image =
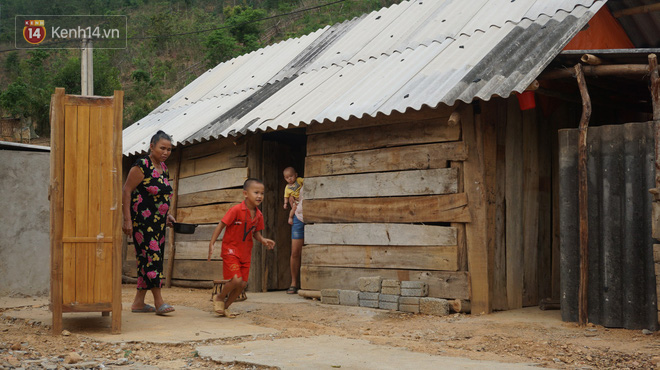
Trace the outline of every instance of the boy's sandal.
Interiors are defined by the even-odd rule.
[[[156,311],[156,315],[165,315],[174,311],[176,310],[170,305],[166,303],[163,303]]]
[[[219,314],[220,315],[224,315],[225,313],[225,305],[224,301],[222,301],[214,300],[213,305],[215,313]]]
[[[300,289],[294,286],[290,286],[286,292],[288,294],[296,294],[298,291]]]
[[[225,309],[223,313],[223,314],[220,315],[229,318],[235,318],[239,315],[230,312],[228,309]]]
[[[152,313],[156,311],[155,307],[151,305],[147,304],[143,304],[145,305],[140,309],[131,309],[131,312],[136,313]]]

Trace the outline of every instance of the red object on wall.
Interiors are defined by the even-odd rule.
[[[522,111],[527,110],[533,109],[536,107],[534,91],[525,91],[522,93],[518,93],[516,94],[518,99],[520,108]]]
[[[632,42],[617,20],[612,15],[607,6],[603,6],[588,23],[588,28],[579,32],[567,45],[563,50],[583,50],[606,49],[620,49],[635,48]]]

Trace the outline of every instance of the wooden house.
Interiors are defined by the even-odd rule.
[[[146,151],[149,137],[159,128],[174,136],[175,150],[169,165],[178,196],[176,207],[178,221],[212,225],[217,223],[226,209],[242,199],[238,188],[247,176],[263,179],[267,194],[262,207],[266,222],[266,234],[278,242],[274,252],[254,247],[249,289],[253,290],[284,289],[289,285],[290,230],[282,203],[284,167],[294,166],[305,179],[304,192],[305,245],[303,249],[301,278],[303,289],[355,288],[359,277],[372,276],[428,282],[430,296],[471,301],[473,314],[536,305],[545,297],[559,298],[558,159],[557,130],[577,126],[582,110],[575,81],[542,81],[536,95],[537,109],[521,110],[516,94],[539,87],[537,79],[564,48],[606,2],[580,0],[556,2],[525,0],[510,2],[482,0],[470,7],[457,0],[423,2],[409,1],[235,58],[207,72],[124,132],[125,165]],[[172,278],[175,283],[193,285],[221,276],[219,256],[212,262],[205,262],[211,226],[204,226],[192,237],[176,235]],[[650,115],[613,104],[593,116],[616,115],[642,121]],[[128,257],[125,273],[130,274],[132,263]]]

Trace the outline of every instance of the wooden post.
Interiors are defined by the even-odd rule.
[[[651,90],[653,114],[654,126],[655,148],[655,169],[656,173],[655,178],[655,186],[656,188],[660,187],[660,78],[658,69],[657,56],[653,54],[648,55],[649,65],[649,70],[651,82]]]
[[[582,100],[582,106],[583,110],[579,125],[578,158],[578,170],[579,222],[580,244],[580,276],[579,299],[579,322],[583,327],[588,321],[588,214],[587,151],[587,131],[591,113],[591,103],[584,76],[581,65],[577,64],[575,67],[576,76]]]
[[[173,268],[176,252],[175,239],[175,235],[173,227],[170,231],[168,238],[168,245],[170,252],[167,267],[165,274],[166,280],[166,288],[170,288],[172,284],[172,278]],[[174,192],[169,213],[176,217],[179,184],[180,170],[182,166],[182,148],[178,148],[177,151],[178,152],[177,157],[178,164],[176,170],[174,181]]]
[[[64,179],[64,102],[65,92],[63,88],[56,88],[55,93],[51,99],[51,145],[50,168],[50,186],[49,190],[50,208],[50,240],[51,262],[51,276],[50,280],[52,320],[52,335],[59,335],[62,330],[62,318],[63,290],[62,252],[63,218],[58,216],[63,214],[63,191],[62,187]]]
[[[112,258],[113,262],[112,301],[112,323],[111,332],[114,334],[119,334],[121,330],[122,292],[121,280],[122,272],[122,240],[123,234],[121,229],[123,217],[122,212],[122,133],[123,109],[123,91],[114,91],[114,95],[113,104],[114,108],[113,121],[113,143],[114,147],[113,164],[113,203],[114,207],[113,222],[113,246]]]

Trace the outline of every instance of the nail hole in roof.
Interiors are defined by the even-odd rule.
[[[392,38],[393,38],[393,35],[389,36]]]
[[[409,96],[409,94],[406,94],[404,97],[404,99],[408,98]]]
[[[339,75],[339,77],[343,77],[343,75]]]
[[[481,81],[481,78],[476,78],[478,79],[473,80],[473,83],[477,83],[477,82]]]
[[[405,61],[405,59],[401,59],[401,62]]]
[[[464,46],[462,45],[460,45],[459,48],[464,49]]]
[[[336,54],[340,54],[339,50]]]
[[[440,22],[445,22],[447,20],[445,19],[444,19]]]
[[[374,19],[378,20],[382,17],[380,16],[378,16]]]
[[[300,83],[300,86],[303,86],[304,84],[305,83]]]
[[[351,101],[350,106],[354,105],[354,102],[352,102]]]
[[[297,112],[294,112],[296,111],[292,112],[292,116],[293,115]]]

